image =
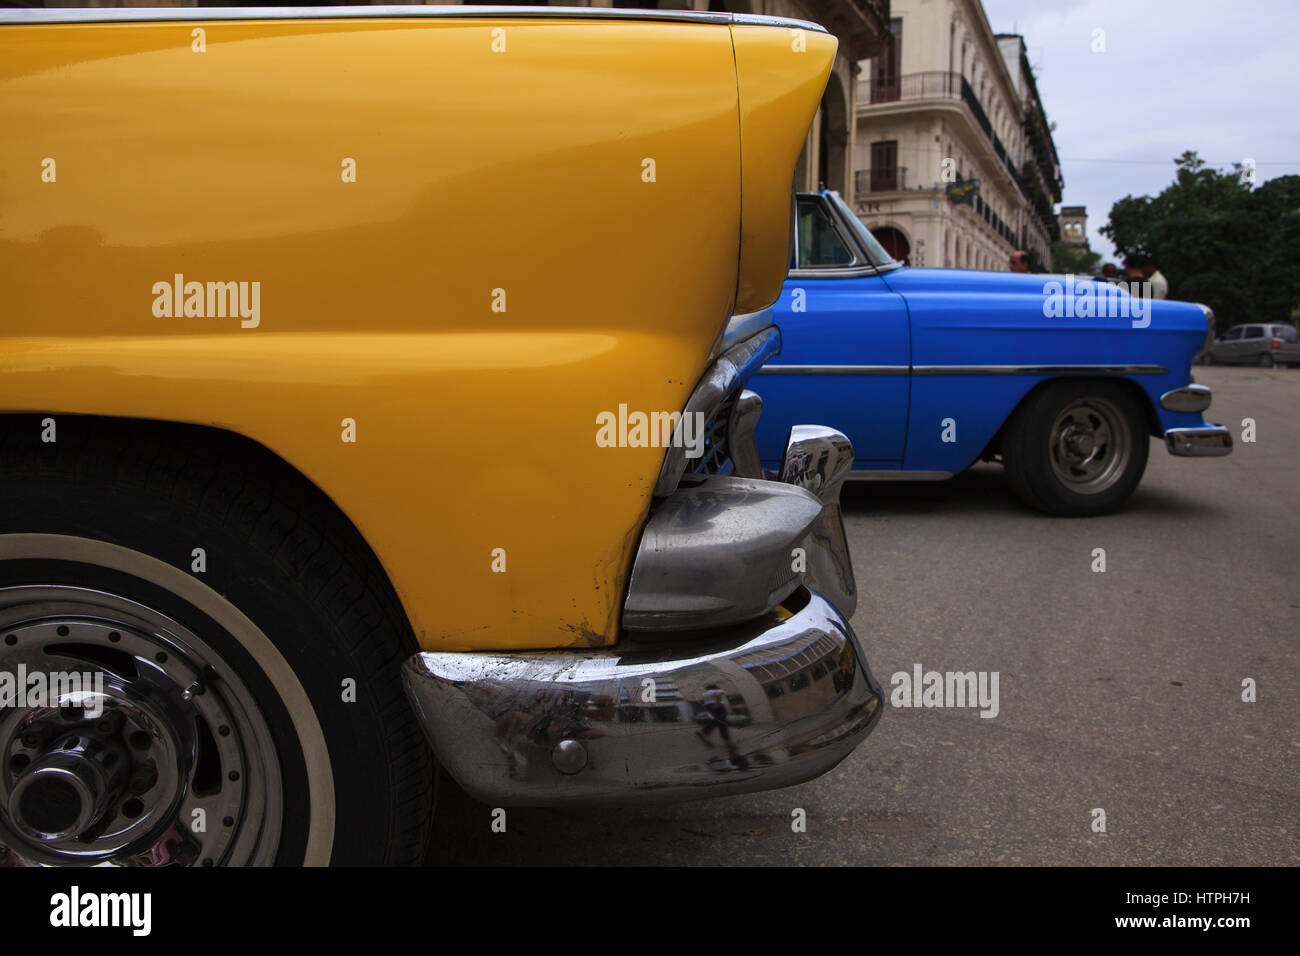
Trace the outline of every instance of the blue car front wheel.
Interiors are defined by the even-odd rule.
[[[1065,380],[1052,383],[1028,397],[1009,420],[1002,446],[1004,464],[1013,489],[1028,505],[1052,515],[1085,516],[1109,513],[1120,507],[1134,491],[1145,469],[1150,445],[1144,411],[1130,390],[1120,383],[1103,380]]]

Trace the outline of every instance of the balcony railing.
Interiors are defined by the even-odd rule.
[[[860,80],[859,91],[861,100],[873,103],[881,103],[932,97],[957,97],[961,95],[961,74],[944,71],[928,71],[893,77],[882,83],[876,83],[869,79]]]
[[[899,166],[868,169],[860,169],[855,171],[855,194],[860,195],[872,192],[883,192],[907,189],[907,168]]]
[[[1031,191],[999,136],[995,133],[984,109],[973,89],[961,73],[947,71],[927,71],[899,76],[880,84],[867,77],[859,80],[858,99],[860,103],[876,104],[928,98],[959,99],[967,105],[975,121],[980,127],[989,141],[998,160],[1003,164],[1012,180],[1025,198],[1032,201]]]

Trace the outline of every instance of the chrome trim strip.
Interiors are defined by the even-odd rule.
[[[1113,366],[1109,365],[1034,365],[907,366],[891,365],[765,365],[758,374],[861,375],[1023,375],[1096,374],[1162,375],[1168,373],[1168,368],[1156,365]]]
[[[745,13],[729,14],[736,25],[787,27],[797,27],[811,29],[817,32],[825,33],[829,32],[825,27],[814,22],[780,16]]]
[[[124,22],[299,20],[408,18],[415,19],[523,18],[527,19],[638,20],[671,21],[726,25],[753,25],[804,29],[820,33],[828,32],[822,25],[792,18],[693,11],[582,7],[466,6],[420,6],[381,5],[375,6],[295,7],[132,8],[0,9],[0,25]]]
[[[1210,407],[1212,399],[1212,388],[1199,384],[1190,384],[1186,386],[1168,391],[1161,395],[1159,402],[1160,406],[1168,410],[1176,412],[1202,412]]]
[[[787,278],[794,279],[809,279],[814,280],[844,278],[857,278],[874,276],[880,273],[884,269],[868,265],[817,268],[815,267],[795,268],[788,271]]]
[[[1166,447],[1170,454],[1180,457],[1221,457],[1231,454],[1233,445],[1230,431],[1225,426],[1212,425],[1201,427],[1175,428],[1167,430],[1165,434]]]
[[[759,369],[758,374],[763,375],[801,374],[820,375],[846,374],[851,375],[908,375],[910,370],[908,366],[864,365],[766,365]]]
[[[778,788],[806,781],[834,767],[872,731],[883,710],[883,694],[848,623],[824,598],[802,589],[786,606],[786,618],[776,614],[718,635],[686,635],[674,646],[625,644],[617,648],[520,653],[419,653],[401,668],[408,698],[440,762],[471,796],[492,806],[580,806],[653,804]]]
[[[1158,365],[998,365],[912,366],[913,375],[1031,375],[1086,374],[1155,375],[1168,374],[1168,369]]]
[[[944,471],[931,471],[915,470],[907,471],[899,469],[863,469],[851,471],[847,476],[847,480],[870,481],[939,481],[953,478],[953,473]]]

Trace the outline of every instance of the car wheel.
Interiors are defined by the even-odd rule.
[[[414,642],[372,573],[356,558],[355,529],[317,504],[298,475],[143,427],[104,432],[60,418],[57,444],[40,446],[35,427],[0,432],[0,671],[44,674],[48,693],[0,711],[0,856],[17,865],[363,865],[417,863],[424,851],[433,794],[430,755],[403,695],[398,669]]]
[[[1212,366],[1218,364],[1217,360],[1213,352],[1208,352],[1203,358],[1203,364]]]
[[[1260,355],[1257,364],[1263,368],[1275,368],[1275,363],[1271,354],[1266,352]]]
[[[1023,402],[1008,422],[1002,447],[1004,463],[1012,488],[1028,505],[1052,515],[1083,516],[1104,514],[1116,510],[1136,488],[1146,467],[1149,444],[1144,412],[1130,392],[1117,383],[1101,381],[1059,381],[1046,386]]]

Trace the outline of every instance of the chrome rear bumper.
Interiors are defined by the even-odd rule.
[[[772,789],[806,781],[834,767],[872,730],[880,715],[884,698],[845,619],[822,597],[801,588],[784,606],[762,618],[714,636],[688,633],[670,647],[658,642],[593,651],[562,651],[519,654],[421,653],[411,658],[402,669],[407,691],[440,762],[470,795],[493,806],[580,806],[644,804]]]

